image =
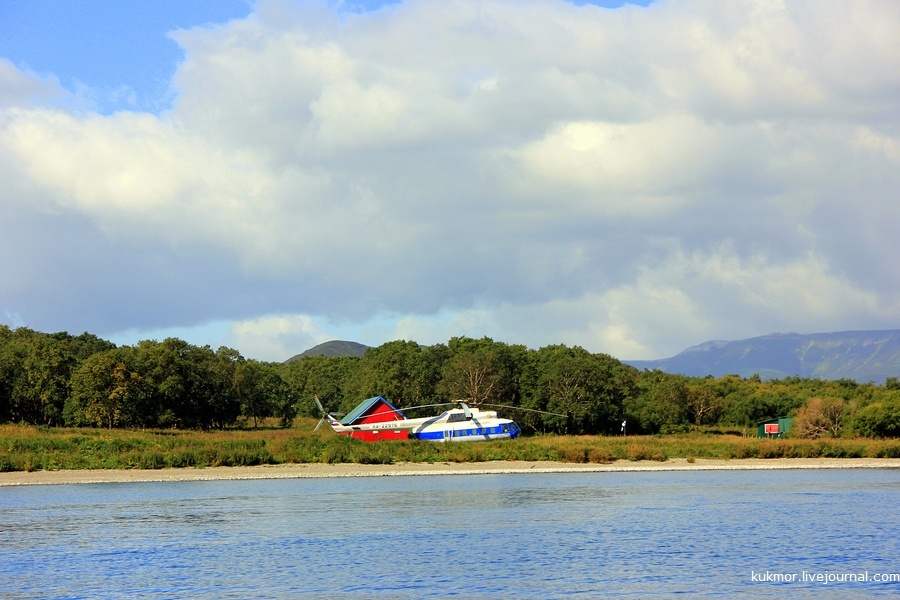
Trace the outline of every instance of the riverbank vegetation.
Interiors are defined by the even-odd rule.
[[[303,418],[292,428],[267,427],[221,431],[171,430],[137,430],[90,428],[55,428],[8,424],[0,426],[0,472],[75,469],[148,469],[304,463],[349,463],[370,464],[460,462],[478,462],[500,460],[555,461],[575,463],[608,463],[616,460],[721,459],[761,458],[900,458],[900,440],[844,439],[763,439],[714,431],[672,435],[642,436],[573,436],[545,434],[512,440],[462,444],[438,444],[413,440],[370,443],[338,435],[331,431],[313,432],[315,420]]]
[[[348,411],[364,398],[382,394],[400,408],[460,400],[505,406],[499,411],[514,418],[528,436],[569,435],[601,436],[679,434],[708,429],[751,431],[760,421],[781,416],[795,417],[791,435],[810,440],[900,438],[900,382],[893,376],[881,384],[797,378],[764,381],[758,376],[690,377],[635,369],[610,356],[563,345],[551,345],[536,350],[488,339],[453,338],[448,343],[425,347],[410,341],[393,341],[374,348],[361,357],[309,357],[286,363],[271,363],[247,359],[234,349],[195,346],[176,338],[118,347],[91,334],[43,333],[0,325],[0,422],[56,428],[158,430],[182,436],[185,430],[233,432],[236,437],[246,434],[234,430],[255,427],[272,419],[288,430],[298,417],[318,417],[312,395],[316,394],[330,411]]]

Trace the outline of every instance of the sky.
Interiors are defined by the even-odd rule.
[[[246,358],[279,361],[334,338],[375,346],[398,338],[431,345],[464,335],[539,348],[560,343],[627,359],[660,359],[707,340],[744,338],[773,333],[900,328],[900,3],[880,0],[682,0],[583,2],[556,0],[407,0],[400,2],[244,0],[32,0],[0,3],[0,323],[47,332],[92,333],[121,345],[174,336],[194,344],[237,348]]]

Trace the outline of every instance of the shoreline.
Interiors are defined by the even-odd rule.
[[[700,459],[690,462],[683,458],[676,458],[665,461],[633,461],[621,460],[610,463],[567,463],[544,461],[503,461],[468,463],[400,463],[387,465],[303,463],[244,467],[217,467],[150,470],[67,470],[0,473],[0,486],[154,482],[247,480],[352,477],[515,474],[530,473],[577,473],[674,471],[818,469],[900,469],[900,459],[847,458],[843,459],[819,458],[737,459]]]

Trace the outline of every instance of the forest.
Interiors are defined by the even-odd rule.
[[[445,344],[426,346],[410,341],[393,341],[371,349],[362,357],[308,357],[284,363],[262,362],[243,357],[236,349],[196,346],[176,338],[119,347],[92,334],[45,333],[0,325],[0,422],[55,427],[207,430],[257,427],[264,419],[276,418],[282,427],[290,427],[297,416],[318,417],[312,395],[317,395],[330,411],[348,411],[365,398],[381,395],[400,408],[462,400],[474,404],[499,404],[528,433],[621,435],[624,421],[628,435],[684,433],[693,430],[747,432],[760,421],[779,416],[793,416],[792,436],[808,438],[866,437],[900,438],[900,381],[892,376],[882,385],[845,380],[829,381],[799,377],[764,381],[757,376],[745,378],[734,376],[695,378],[633,368],[610,356],[563,345],[550,345],[537,350],[484,338],[455,337]]]

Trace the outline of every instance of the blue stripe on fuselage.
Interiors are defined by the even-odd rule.
[[[515,438],[520,432],[519,427],[513,424],[508,431],[504,431],[502,426],[488,427],[486,428],[482,427],[466,429],[439,430],[431,431],[413,432],[412,436],[421,440],[439,441],[446,440],[474,441],[478,439],[498,439]],[[452,431],[452,437],[446,437],[446,431]]]

